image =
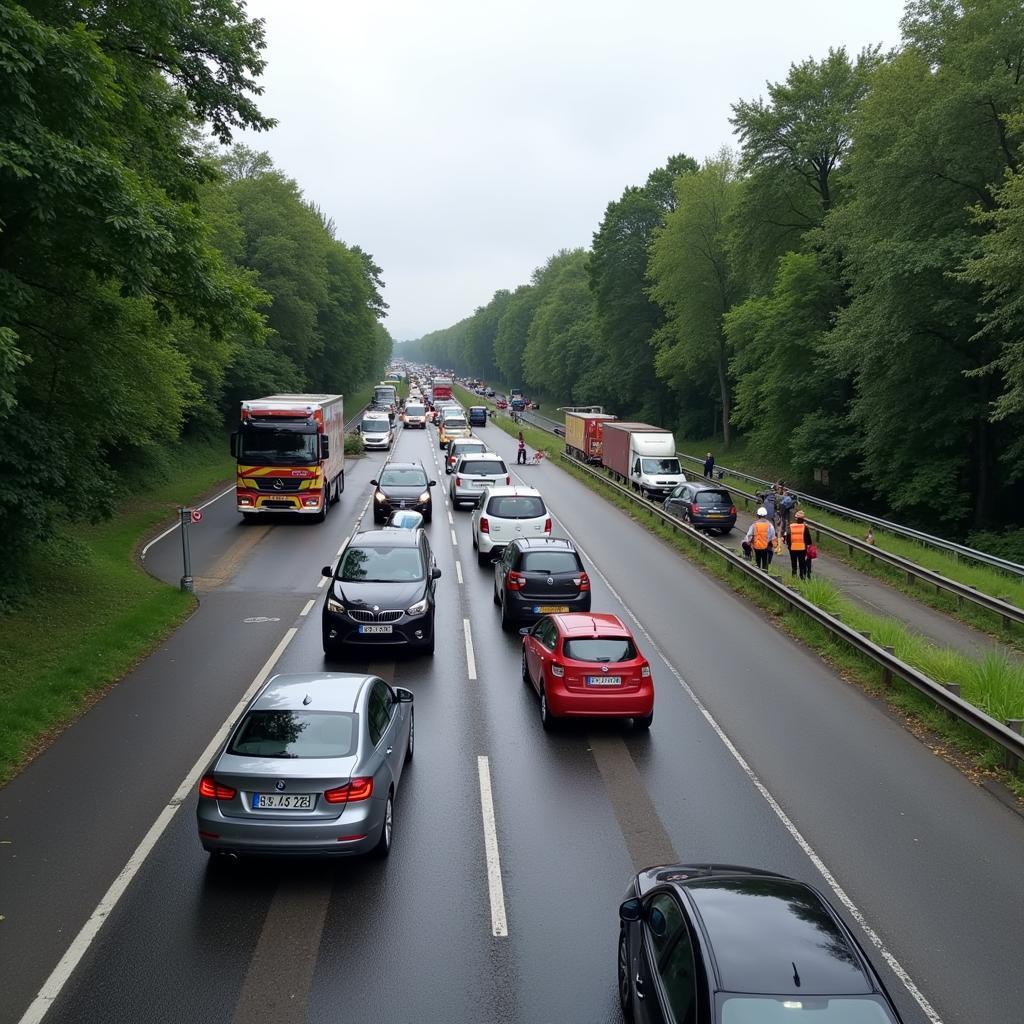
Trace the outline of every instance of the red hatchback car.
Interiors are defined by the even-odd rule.
[[[633,718],[638,728],[647,729],[653,722],[654,692],[650,664],[637,648],[630,631],[616,615],[603,613],[578,612],[543,616],[534,626],[523,629],[522,678],[539,693],[542,725],[549,730],[558,719],[572,717],[606,717]]]

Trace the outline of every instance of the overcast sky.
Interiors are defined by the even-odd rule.
[[[615,0],[270,0],[248,0],[250,14],[266,19],[268,65],[261,108],[280,122],[275,130],[245,140],[270,152],[276,164],[336,221],[340,237],[373,253],[384,272],[389,331],[399,341],[450,325],[488,301],[497,288],[514,288],[559,248],[587,246],[607,204],[677,151],[702,159],[731,141],[730,102],[764,94],[764,81],[784,79],[790,63],[844,44],[852,53],[869,44],[897,45],[900,0]]]

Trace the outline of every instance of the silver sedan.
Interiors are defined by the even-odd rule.
[[[349,855],[369,853],[386,858],[392,843],[395,795],[405,764],[412,758],[414,745],[413,693],[374,676],[328,672],[274,676],[253,697],[200,781],[197,814],[199,837],[204,849],[214,854],[316,854]]]

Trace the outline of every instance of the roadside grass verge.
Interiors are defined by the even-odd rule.
[[[125,498],[120,512],[112,520],[96,525],[70,525],[30,554],[32,590],[23,604],[0,618],[0,647],[4,657],[0,673],[0,783],[6,782],[48,739],[78,716],[109,684],[122,676],[190,613],[195,599],[147,575],[133,557],[140,540],[161,523],[170,522],[179,503],[190,501],[233,476],[234,466],[225,437],[213,441],[189,443],[160,458],[156,471],[145,473],[144,482]]]
[[[1024,778],[1004,770],[1002,748],[950,716],[914,688],[898,679],[884,684],[879,666],[746,576],[732,570],[725,561],[682,532],[675,531],[607,485],[559,459],[558,466],[628,514],[634,520],[771,615],[778,627],[816,652],[847,680],[856,683],[899,713],[910,730],[972,777],[985,773],[1002,781],[1019,797],[1024,799]],[[935,646],[894,619],[870,615],[846,599],[831,582],[813,578],[800,586],[802,595],[855,629],[870,633],[875,644],[893,647],[895,655],[941,683],[960,683],[962,696],[999,720],[1024,717],[1024,666],[996,653],[974,660],[955,650]],[[542,449],[555,460],[564,447],[561,440],[535,428],[522,427],[528,446]],[[504,415],[492,421],[514,437],[520,428]]]

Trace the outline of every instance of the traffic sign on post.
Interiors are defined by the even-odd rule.
[[[192,523],[198,523],[202,521],[203,515],[202,511],[199,509],[191,509],[191,519]]]

